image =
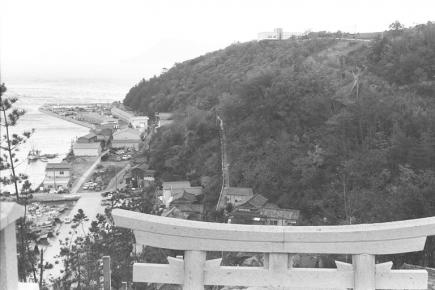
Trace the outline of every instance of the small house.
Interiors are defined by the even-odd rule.
[[[233,187],[227,187],[223,189],[221,197],[219,199],[217,207],[219,209],[225,208],[226,204],[231,204],[235,207],[242,204],[246,202],[253,197],[253,191],[251,188]]]
[[[145,185],[149,185],[150,183],[154,181],[154,177],[155,171],[153,170],[149,170],[148,167],[149,167],[147,163],[141,163],[143,164],[138,164],[132,167],[132,168],[129,175],[130,179],[131,180],[127,180],[127,183],[129,183],[131,187],[138,188],[144,187]]]
[[[258,193],[244,203],[237,206],[232,210],[230,219],[229,220],[230,223],[249,224],[278,225],[283,226],[293,225],[297,223],[301,211],[292,209],[282,209],[272,203],[268,202],[268,199]]]
[[[76,142],[73,146],[73,152],[75,156],[98,156],[101,154],[102,150],[101,143],[99,142],[87,143],[83,143]]]
[[[177,218],[180,219],[195,220],[199,221],[203,219],[202,218],[204,210],[204,206],[201,204],[178,204],[180,205],[173,206],[168,209],[163,210],[162,216],[167,217]]]
[[[174,195],[172,200],[170,204],[171,205],[190,204],[192,204],[198,201],[198,197],[195,195],[186,191],[184,191],[180,193]]]
[[[60,163],[48,163],[45,170],[45,177],[43,183],[43,187],[50,189],[68,188],[70,180],[71,174],[71,165],[65,162]]]
[[[141,133],[138,131],[134,129],[130,128],[126,128],[118,131],[113,134],[112,145],[112,147],[117,148],[133,148],[137,151],[139,149],[139,145],[141,141]]]

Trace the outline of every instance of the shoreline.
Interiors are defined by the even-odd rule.
[[[57,114],[43,108],[44,107],[39,107],[38,110],[43,113],[60,119],[76,124],[90,129],[95,129],[95,126],[91,124],[63,116]]]

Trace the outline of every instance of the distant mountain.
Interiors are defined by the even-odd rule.
[[[124,100],[125,105],[148,114],[170,111],[176,113],[176,122],[171,126],[160,130],[151,141],[151,164],[164,179],[188,179],[198,184],[202,175],[212,177],[206,188],[206,202],[212,207],[217,198],[221,182],[219,133],[216,121],[216,113],[224,120],[230,166],[230,181],[232,186],[250,187],[283,207],[301,209],[307,224],[387,221],[435,215],[435,93],[435,24],[429,23],[408,29],[396,25],[371,42],[336,39],[336,34],[313,34],[304,39],[239,43],[176,65],[161,76],[142,81],[131,89]]]

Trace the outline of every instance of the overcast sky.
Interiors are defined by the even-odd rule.
[[[256,39],[258,32],[269,31],[276,27],[282,27],[284,31],[301,32],[308,30],[318,30],[359,32],[378,31],[385,30],[392,21],[398,20],[408,26],[435,20],[435,0],[366,0],[362,1],[318,0],[285,1],[275,0],[187,0],[158,0],[153,1],[141,0],[0,0],[1,64],[4,79],[17,75],[53,77],[62,76],[147,78],[174,64],[229,45],[237,41],[242,42]]]

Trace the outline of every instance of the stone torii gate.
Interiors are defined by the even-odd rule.
[[[386,223],[337,226],[295,226],[291,227],[279,226],[245,225],[212,223],[175,219],[116,209],[112,213],[116,226],[133,229],[137,243],[150,246],[184,251],[184,259],[168,258],[168,264],[135,263],[133,267],[133,282],[140,282],[178,284],[183,285],[183,290],[203,290],[205,285],[275,287],[313,289],[341,289],[350,288],[358,290],[387,289],[427,289],[428,276],[426,270],[391,270],[392,262],[375,264],[375,255],[393,254],[419,251],[423,250],[427,235],[435,235],[435,217]],[[297,253],[342,254],[352,254],[352,265],[336,261],[337,269],[292,268],[290,256]],[[206,251],[237,251],[265,253],[265,267],[235,267],[221,266],[221,259],[206,260]]]

